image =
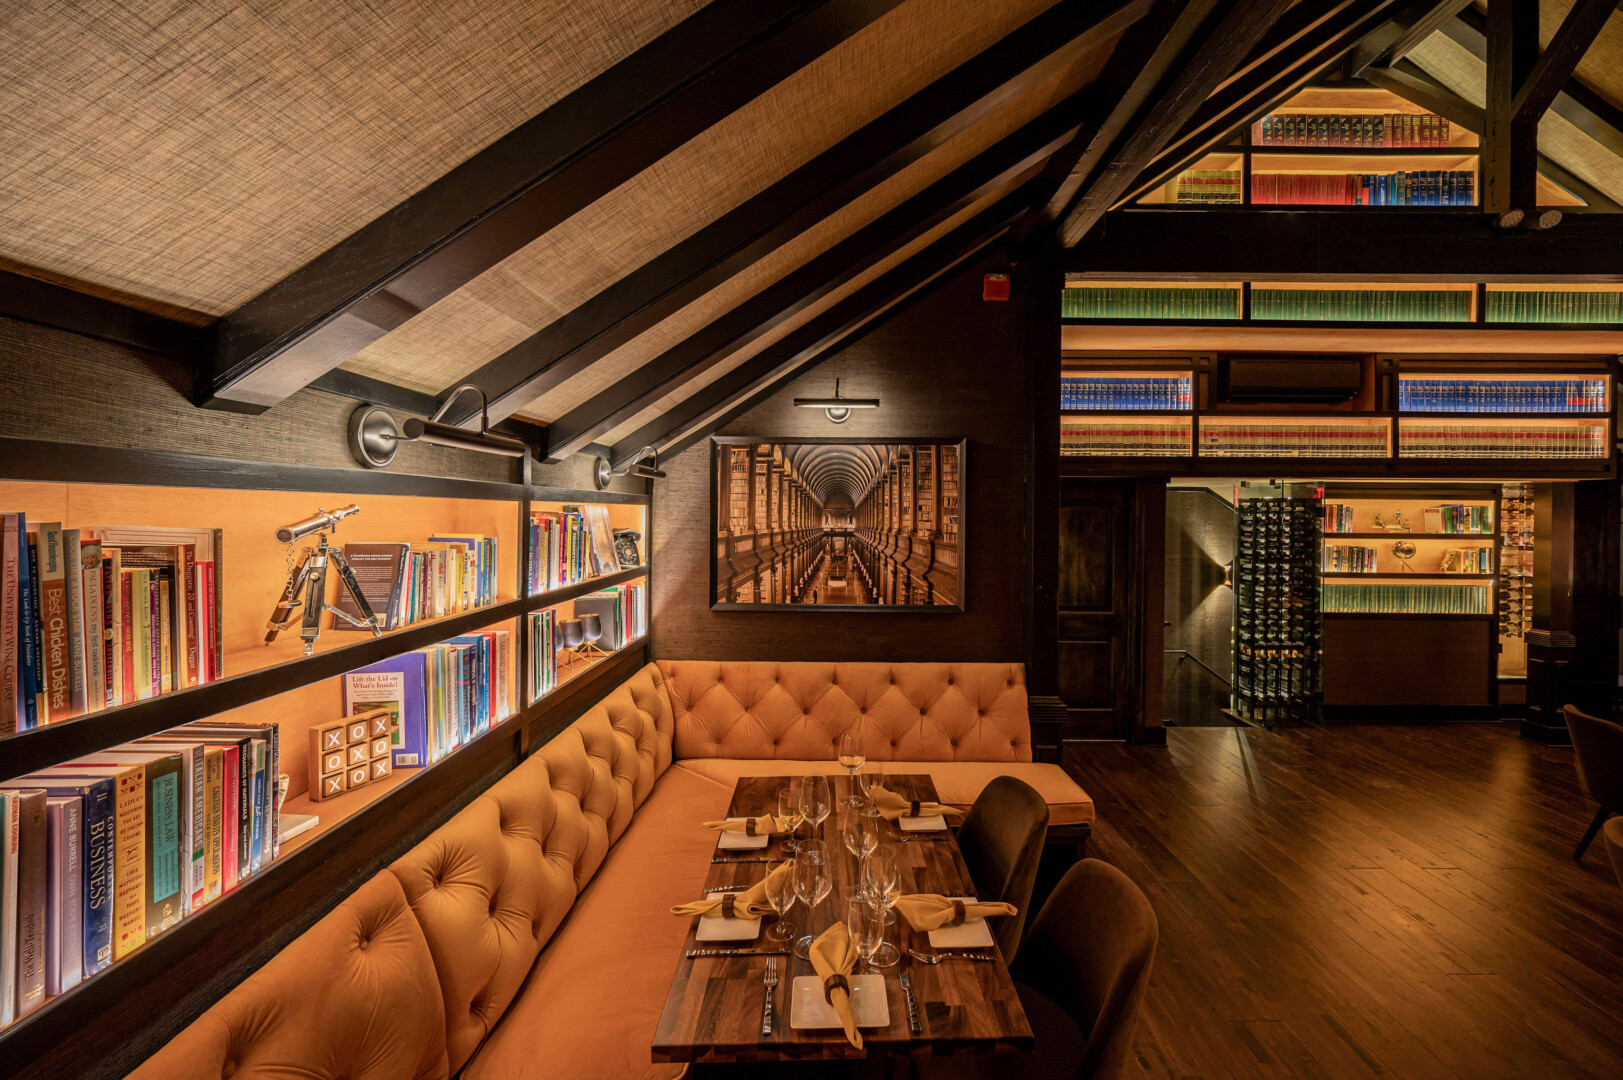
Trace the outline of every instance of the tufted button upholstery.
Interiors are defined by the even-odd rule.
[[[840,734],[853,727],[873,737],[872,760],[1027,762],[1033,760],[1023,666],[1004,664],[771,663],[658,660],[675,720],[675,756],[680,759],[699,758],[832,760]]]
[[[427,945],[396,878],[385,871],[374,877],[134,1071],[130,1080],[220,1080],[232,1077],[298,1076],[318,1080],[440,1080],[448,1076],[443,1005]]]

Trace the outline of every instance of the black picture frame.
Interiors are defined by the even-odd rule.
[[[710,539],[708,584],[711,610],[724,612],[871,613],[960,614],[966,610],[966,583],[968,440],[962,437],[913,437],[865,438],[762,436],[712,436],[710,440]],[[868,566],[882,562],[904,577],[910,589],[922,580],[932,598],[951,582],[951,598],[945,602],[828,604],[824,603],[721,600],[723,578],[753,572],[752,587],[760,588],[759,564],[749,565],[754,549],[752,528],[750,543],[741,546],[725,520],[727,496],[722,487],[724,463],[734,448],[797,448],[813,446],[839,446],[880,448],[952,447],[957,453],[957,480],[956,535],[950,542],[941,536],[938,498],[933,530],[921,537],[916,527],[909,537],[910,552],[902,568],[896,566],[895,551],[882,553],[869,546],[867,559],[854,559],[866,580]],[[756,456],[752,452],[749,491],[754,492]],[[853,545],[860,545],[861,526],[851,529]],[[950,580],[945,573],[944,554],[952,559]],[[939,494],[940,468],[936,467],[935,488]],[[790,582],[787,589],[796,590],[800,582]],[[885,472],[897,467],[894,457]]]

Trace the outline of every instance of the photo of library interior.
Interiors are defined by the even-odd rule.
[[[1618,1080],[1623,1057],[1623,11],[1617,0],[1007,0],[21,0],[0,7],[0,1080]]]

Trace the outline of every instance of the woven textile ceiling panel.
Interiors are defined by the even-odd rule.
[[[233,0],[5,0],[0,18],[0,259],[212,315],[230,311],[699,9],[706,0],[301,0],[249,3]]]
[[[440,391],[539,330],[842,139],[1050,6],[1053,0],[1017,0],[991,5],[969,0],[909,0],[852,37],[520,251],[351,358],[345,368],[429,392]]]

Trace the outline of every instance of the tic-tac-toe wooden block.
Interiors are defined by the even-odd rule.
[[[371,756],[369,745],[364,741],[350,745],[347,749],[347,766],[357,766],[368,762]]]
[[[328,725],[324,725],[313,729],[316,736],[315,745],[320,751],[342,750],[347,744],[347,721],[339,721]]]
[[[346,773],[339,772],[334,774],[322,777],[316,787],[312,788],[312,801],[317,801],[343,794],[346,789]]]
[[[336,751],[325,753],[321,756],[319,768],[319,776],[343,771],[347,763],[347,754],[341,749]]]
[[[373,738],[381,736],[385,737],[389,736],[394,726],[392,710],[378,710],[369,716],[371,725],[370,733]]]
[[[348,770],[347,781],[349,789],[353,789],[368,783],[371,777],[370,763]]]
[[[348,729],[348,743],[365,742],[370,736],[370,722],[366,720],[356,721],[352,720]]]
[[[370,756],[374,759],[392,754],[391,738],[387,735],[380,737],[373,738],[370,745]]]
[[[392,772],[392,735],[395,725],[393,711],[387,708],[373,710],[311,727],[310,800],[317,802],[343,794]],[[385,764],[381,771],[376,767],[380,760]]]
[[[392,773],[392,759],[388,754],[374,759],[371,763],[371,780],[376,781],[385,778]]]

